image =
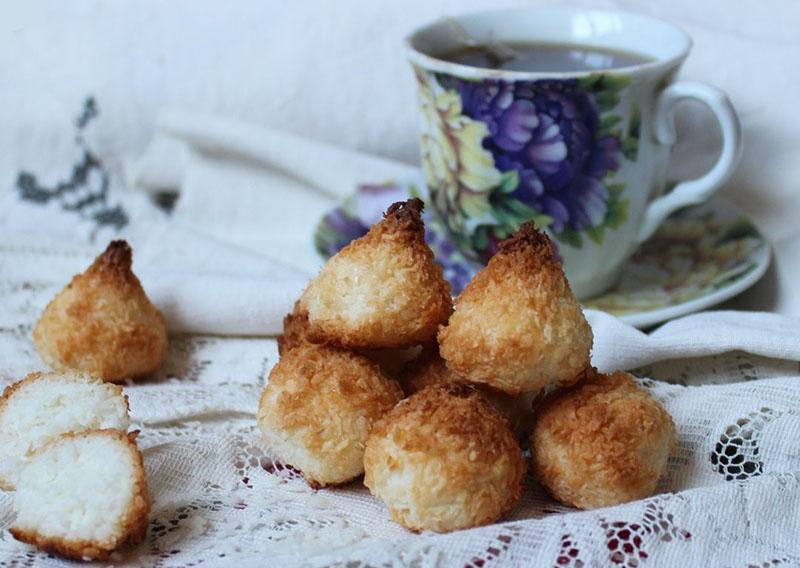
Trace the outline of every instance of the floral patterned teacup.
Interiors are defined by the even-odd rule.
[[[577,296],[584,299],[602,292],[614,283],[624,262],[673,210],[707,200],[731,174],[741,154],[740,126],[733,107],[723,92],[701,83],[673,81],[690,50],[692,41],[683,31],[660,20],[630,13],[558,8],[530,8],[477,13],[435,23],[419,29],[406,40],[417,83],[422,126],[421,153],[431,203],[463,253],[484,262],[494,253],[497,243],[531,218],[551,235],[564,262],[565,271]],[[463,45],[463,32],[478,42],[536,42],[578,45],[639,54],[647,60],[631,66],[588,71],[536,72],[478,68],[436,58]],[[719,120],[723,142],[720,157],[710,171],[700,178],[667,188],[666,175],[670,149],[675,140],[674,107],[681,99],[696,99],[707,105]]]

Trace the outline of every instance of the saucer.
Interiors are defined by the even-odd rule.
[[[737,208],[720,198],[714,198],[710,202],[678,211],[665,221],[656,233],[623,265],[621,277],[617,284],[603,294],[583,302],[584,307],[607,312],[636,327],[644,328],[718,304],[749,288],[765,273],[770,261],[770,246],[754,224]],[[407,181],[362,185],[339,206],[327,213],[318,223],[314,232],[314,243],[317,250],[324,258],[330,257],[354,239],[366,234],[370,226],[380,220],[383,212],[391,203],[415,197],[425,200],[424,185],[420,179]],[[426,227],[425,238],[451,284],[454,295],[458,294],[482,266],[463,256],[450,240],[444,227],[437,219],[431,207],[426,207],[423,217]]]

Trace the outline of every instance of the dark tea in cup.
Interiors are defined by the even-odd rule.
[[[497,50],[491,46],[477,45],[465,45],[452,50],[436,54],[437,58],[454,63],[489,69],[499,69],[513,71],[542,72],[571,72],[592,71],[630,67],[649,62],[652,58],[632,52],[573,44],[534,42],[503,42],[503,55],[507,53],[511,56],[499,57]]]

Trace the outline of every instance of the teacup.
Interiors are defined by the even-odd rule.
[[[436,22],[416,30],[405,42],[418,85],[422,162],[433,207],[464,255],[485,261],[495,252],[497,243],[529,220],[533,220],[553,238],[575,294],[586,299],[609,288],[619,276],[622,264],[674,210],[705,201],[729,178],[741,155],[741,134],[737,115],[724,92],[698,82],[674,81],[692,45],[689,36],[677,27],[657,19],[631,13],[562,8],[524,8],[476,13]],[[575,71],[519,71],[478,67],[441,59],[443,55],[464,45],[465,38],[488,44],[540,43],[561,44],[638,54],[643,60],[628,66]],[[682,98],[702,101],[715,114],[722,132],[722,150],[716,163],[706,175],[668,188],[667,172],[670,150],[675,141],[674,107]]]

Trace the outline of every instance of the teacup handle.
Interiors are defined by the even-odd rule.
[[[674,117],[675,104],[683,99],[696,99],[706,104],[716,117],[720,125],[722,136],[722,148],[718,160],[708,173],[696,179],[685,181],[678,184],[668,193],[657,198],[651,202],[645,211],[636,241],[640,243],[649,238],[668,215],[679,208],[704,202],[730,177],[741,155],[742,147],[741,127],[736,113],[728,97],[718,89],[702,83],[686,81],[675,83],[665,88],[657,100],[654,123],[654,132],[657,142],[672,146],[676,140]]]

